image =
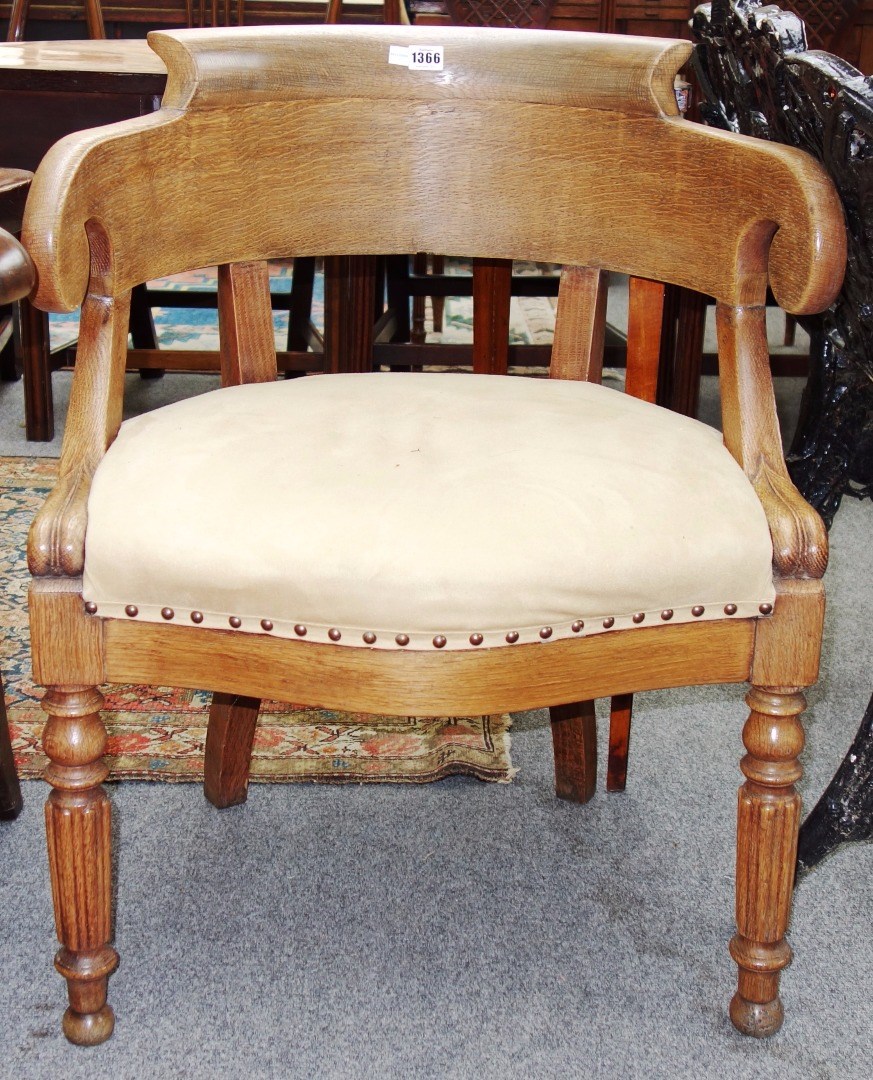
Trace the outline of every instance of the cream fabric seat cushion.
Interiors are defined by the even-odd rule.
[[[661,622],[753,615],[774,598],[771,541],[762,508],[744,475],[712,428],[601,386],[567,381],[447,374],[336,374],[222,389],[126,421],[96,473],[89,503],[84,594],[105,615],[273,634],[348,645],[408,648],[474,648],[569,637]]]

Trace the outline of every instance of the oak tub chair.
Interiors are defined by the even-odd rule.
[[[800,152],[680,122],[672,82],[689,51],[687,43],[585,34],[444,28],[445,70],[421,72],[388,63],[389,46],[427,41],[416,28],[313,27],[153,33],[149,40],[169,68],[169,84],[159,113],[68,137],[50,151],[35,179],[23,233],[38,269],[37,305],[62,312],[83,303],[82,328],[58,483],[34,522],[29,541],[33,659],[36,680],[45,686],[48,848],[60,950],[55,964],[68,983],[67,1038],[87,1045],[107,1039],[115,1021],[105,993],[118,956],[110,941],[110,837],[100,684],[114,681],[215,688],[206,761],[215,802],[239,801],[260,697],[363,712],[432,716],[552,707],[559,789],[590,793],[594,717],[578,704],[617,693],[709,682],[751,682],[738,826],[735,1026],[754,1036],[780,1027],[779,973],[791,957],[785,938],[795,857],[804,687],[816,680],[823,610],[826,533],[787,479],[775,416],[763,321],[767,281],[788,311],[818,311],[838,289],[845,257],[839,202],[820,167]],[[401,373],[334,374],[277,383],[265,260],[277,256],[413,251],[491,258],[529,258],[564,265],[550,380]],[[597,384],[603,344],[605,276],[610,269],[698,289],[717,297],[725,434]],[[120,424],[129,289],[144,279],[210,264],[219,264],[223,388]]]

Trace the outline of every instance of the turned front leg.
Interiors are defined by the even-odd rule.
[[[804,733],[798,718],[806,706],[804,695],[796,688],[753,688],[745,699],[752,710],[742,733],[747,753],[740,764],[747,781],[739,790],[736,887],[736,915],[738,931],[731,943],[730,951],[739,968],[738,990],[729,1007],[733,1025],[743,1033],[761,1037],[775,1033],[783,1022],[783,1009],[779,994],[780,972],[791,960],[791,950],[784,937],[790,914],[801,806],[794,784],[803,773],[797,758],[804,745]]]
[[[50,761],[44,777],[53,786],[45,807],[48,855],[57,933],[61,945],[54,964],[67,981],[70,1005],[63,1016],[63,1032],[72,1043],[93,1046],[108,1039],[114,1027],[114,1014],[106,1001],[108,977],[118,964],[117,952],[108,944],[111,932],[110,804],[101,783],[109,772],[102,758],[107,736],[99,713],[104,699],[95,687],[49,688],[41,704],[49,717],[43,735],[43,747]]]

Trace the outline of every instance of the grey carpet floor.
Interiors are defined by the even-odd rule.
[[[868,1079],[873,1072],[873,844],[847,845],[799,883],[791,933],[797,957],[782,979],[787,1023],[778,1035],[761,1043],[736,1034],[725,1015],[736,977],[726,946],[731,935],[735,797],[744,710],[741,687],[708,687],[639,695],[626,794],[599,793],[583,808],[553,798],[548,720],[544,712],[516,716],[512,756],[521,773],[510,785],[489,785],[458,778],[423,787],[255,786],[245,807],[219,812],[206,803],[197,785],[111,784],[116,823],[116,942],[122,962],[109,987],[118,1023],[111,1042],[90,1050],[69,1046],[59,1032],[64,985],[51,966],[54,944],[42,825],[43,785],[26,782],[23,816],[0,829],[0,1077],[385,1078],[659,1077]],[[833,529],[823,678],[810,695],[802,794],[813,805],[850,743],[871,691],[872,504],[846,500]],[[6,432],[17,422],[4,408]]]

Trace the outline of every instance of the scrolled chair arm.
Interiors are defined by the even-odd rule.
[[[765,511],[773,543],[773,565],[776,575],[783,578],[820,579],[824,575],[828,561],[828,536],[823,520],[802,496],[791,480],[782,462],[775,464],[762,458],[757,470],[750,478],[755,491]]]
[[[85,535],[87,520],[87,504],[93,472],[85,468],[79,468],[61,476],[39,511],[30,528],[27,547],[28,563],[31,574],[35,576],[80,576],[84,569]]]
[[[130,299],[129,291],[116,298],[89,293],[82,307],[79,342],[60,463],[59,479],[35,518],[28,539],[28,565],[33,576],[80,576],[84,569],[88,497],[96,468],[117,433],[121,420]]]
[[[721,303],[717,305],[716,322],[718,336],[723,429],[726,446],[744,470],[762,505],[772,537],[774,574],[782,578],[819,579],[824,575],[828,559],[827,533],[822,519],[797,490],[788,473],[783,454],[770,368],[764,306],[736,307]]]

